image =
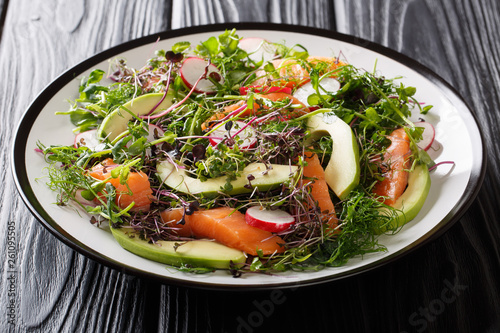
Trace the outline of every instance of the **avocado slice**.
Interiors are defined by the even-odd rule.
[[[261,192],[278,187],[284,183],[289,182],[298,176],[298,166],[281,165],[271,164],[271,169],[267,170],[266,165],[262,163],[251,163],[242,170],[239,177],[231,182],[233,189],[226,194],[232,195],[246,193],[250,193],[255,189],[244,187],[249,183],[248,176],[252,175],[256,178],[251,181],[251,185],[258,188]],[[162,161],[157,164],[157,173],[161,181],[169,187],[184,193],[193,194],[203,194],[208,197],[212,197],[216,196],[226,183],[228,177],[220,177],[209,179],[202,181],[196,178],[189,176],[185,169],[178,168],[168,161]]]
[[[106,138],[111,141],[127,129],[128,122],[133,118],[133,114],[137,116],[143,116],[150,112],[162,99],[164,95],[163,93],[152,93],[150,94],[142,95],[133,99],[126,103],[121,107],[116,109],[110,113],[104,118],[97,131],[97,137],[102,139]],[[172,105],[174,94],[169,90],[167,94],[161,103],[155,110],[154,114],[163,111]]]
[[[308,119],[307,126],[311,134],[310,141],[317,140],[326,135],[330,135],[332,139],[333,150],[331,158],[325,170],[325,179],[327,183],[333,191],[341,200],[346,198],[350,191],[359,184],[360,177],[359,150],[356,138],[350,126],[331,112],[329,109],[321,109],[330,112],[321,114],[316,114]]]
[[[404,193],[398,199],[393,206],[396,210],[396,215],[392,221],[390,227],[393,228],[398,228],[415,218],[423,206],[429,192],[431,184],[431,180],[427,165],[423,164],[418,164],[410,174],[409,174],[407,187]],[[394,213],[387,209],[383,208],[384,213],[388,216]],[[378,233],[385,231],[385,228],[378,231]]]
[[[209,240],[196,240],[184,242],[178,241],[158,241],[154,244],[140,238],[138,233],[127,228],[116,228],[109,226],[114,237],[123,248],[137,255],[150,260],[170,265],[177,266],[188,264],[197,267],[204,267],[218,269],[227,269],[240,266],[246,261],[246,257],[243,252]]]

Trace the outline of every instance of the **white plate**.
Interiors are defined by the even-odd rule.
[[[216,25],[183,29],[146,37],[123,44],[88,59],[60,76],[42,92],[29,108],[19,125],[13,149],[13,170],[19,191],[27,205],[38,220],[62,241],[83,254],[106,265],[131,273],[160,279],[164,282],[211,288],[232,288],[245,289],[287,287],[318,283],[351,276],[391,262],[440,234],[460,217],[476,195],[484,175],[485,157],[481,134],[472,113],[463,101],[451,87],[425,67],[398,53],[360,39],[318,29],[268,24],[236,24],[229,26]],[[80,78],[96,68],[108,71],[108,59],[117,57],[126,59],[130,66],[138,68],[154,55],[156,49],[169,50],[174,43],[187,40],[194,44],[234,27],[238,28],[238,34],[243,37],[255,36],[278,42],[284,41],[290,46],[297,43],[306,47],[311,55],[341,57],[357,67],[372,71],[376,62],[377,71],[388,78],[402,77],[401,81],[417,88],[416,99],[434,106],[431,113],[424,118],[436,127],[436,138],[442,145],[442,150],[436,153],[436,161],[454,161],[456,166],[445,165],[432,172],[432,184],[430,193],[420,214],[396,235],[380,237],[380,243],[387,247],[387,251],[352,259],[343,267],[326,269],[315,272],[289,272],[275,275],[245,274],[240,278],[234,278],[226,271],[200,275],[179,272],[175,269],[137,256],[121,248],[108,231],[93,226],[85,214],[78,214],[72,207],[57,207],[55,194],[48,189],[43,178],[45,163],[42,156],[34,150],[38,141],[48,144],[73,144],[72,126],[67,116],[55,116],[54,112],[68,110],[67,99],[76,97]]]

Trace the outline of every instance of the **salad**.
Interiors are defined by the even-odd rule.
[[[383,233],[395,233],[418,214],[426,199],[430,186],[429,170],[436,166],[426,151],[433,144],[434,130],[430,123],[410,121],[411,112],[427,113],[433,106],[424,106],[415,100],[416,89],[356,67],[341,58],[310,55],[305,47],[256,38],[240,38],[235,30],[228,30],[195,45],[185,42],[175,43],[170,50],[160,50],[140,69],[129,67],[125,59],[111,59],[109,74],[97,68],[81,80],[77,99],[70,102],[69,110],[56,113],[68,116],[75,127],[75,142],[71,145],[37,145],[47,162],[48,187],[57,192],[57,205],[78,205],[88,213],[90,222],[111,232],[118,243],[129,251],[148,259],[175,266],[180,270],[197,273],[226,269],[236,277],[245,272],[271,272],[291,270],[316,270],[345,264],[351,257],[386,250],[377,237]]]

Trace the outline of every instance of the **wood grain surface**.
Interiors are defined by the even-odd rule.
[[[331,0],[177,0],[168,1],[72,0],[1,0],[0,5],[0,67],[2,91],[0,102],[0,255],[3,259],[1,264],[0,311],[0,332],[378,332],[500,332],[500,181],[498,175],[500,171],[500,36],[500,9],[497,1],[455,0]],[[64,71],[90,56],[117,44],[142,36],[166,30],[202,24],[244,21],[284,23],[336,30],[382,44],[414,58],[446,79],[469,103],[483,130],[488,154],[488,167],[485,182],[478,196],[464,215],[447,233],[397,262],[350,279],[314,287],[246,293],[211,291],[171,286],[125,274],[97,263],[75,252],[54,237],[38,223],[24,205],[16,190],[10,165],[11,141],[17,123],[30,103],[45,86]]]

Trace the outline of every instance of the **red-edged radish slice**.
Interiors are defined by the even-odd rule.
[[[309,95],[316,94],[316,90],[313,87],[312,83],[309,81],[297,89],[293,96],[296,98],[309,108],[310,106],[308,101]],[[336,92],[340,89],[340,85],[339,81],[333,78],[323,78],[319,83],[320,85],[319,90],[320,94],[324,91],[332,93]]]
[[[421,141],[417,143],[417,146],[421,149],[427,151],[432,145],[434,141],[435,137],[435,130],[433,125],[428,122],[422,121],[420,122],[415,122],[415,126],[418,127],[423,127],[424,131],[422,135],[423,137]]]
[[[104,150],[105,145],[98,139],[97,134],[97,129],[92,129],[94,130],[90,130],[83,132],[79,133],[75,136],[74,147],[77,148],[82,147],[80,146],[85,146],[94,151],[97,151]]]
[[[257,144],[257,140],[255,130],[244,122],[240,121],[235,121],[229,133],[230,136],[233,137],[237,134],[237,135],[243,142],[238,147],[243,150],[254,148]],[[219,138],[224,138],[228,136],[228,132],[225,128],[225,126],[221,126],[211,133],[211,137],[208,138],[212,146],[217,146],[223,139]],[[242,130],[240,129],[245,128]]]
[[[240,95],[247,95],[249,90],[250,91],[257,93],[265,93],[263,94],[269,93],[282,92],[287,94],[291,94],[292,90],[291,88],[287,87],[272,86],[258,85],[254,85],[250,86],[240,87],[239,92],[240,90]]]
[[[239,42],[238,47],[247,52],[249,57],[252,61],[257,62],[263,61],[264,63],[274,58],[276,53],[276,47],[263,38],[255,37],[248,37],[246,38],[242,38]]]
[[[195,57],[189,57],[183,61],[182,65],[180,69],[180,74],[183,81],[188,87],[190,90],[196,83],[194,91],[198,93],[208,93],[208,94],[216,92],[216,87],[212,81],[208,78],[214,79],[213,80],[222,84],[224,83],[224,79],[216,66],[212,64],[208,64],[205,60],[201,58]],[[196,84],[200,76],[204,74],[207,66],[208,65],[207,78],[201,80]]]
[[[150,142],[158,139],[162,137],[163,137],[165,132],[158,126],[153,124],[148,124],[148,131],[149,133],[147,137],[147,141]]]
[[[263,208],[259,206],[254,206],[247,209],[245,216],[246,221],[249,225],[271,232],[278,232],[286,230],[292,226],[295,222],[294,217],[289,213],[282,210],[268,210]]]

